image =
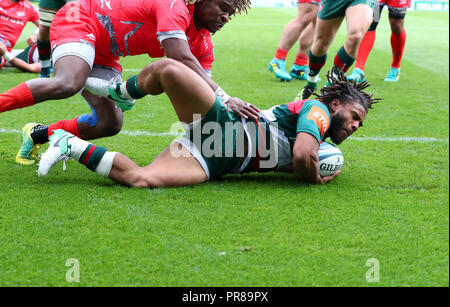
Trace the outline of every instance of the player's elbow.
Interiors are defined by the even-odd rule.
[[[184,64],[189,67],[193,65],[195,62],[195,57],[190,53],[182,52],[178,52],[170,55],[167,55],[167,57],[171,59]]]

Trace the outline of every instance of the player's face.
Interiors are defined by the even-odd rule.
[[[235,13],[236,9],[236,5],[234,0],[202,0],[196,4],[194,15],[194,21],[197,29],[206,29],[212,33],[214,33],[219,30],[229,21],[231,16]]]
[[[366,112],[362,105],[356,102],[349,102],[338,105],[336,112],[332,118],[329,133],[330,137],[334,144],[339,144],[351,135],[361,127],[366,116]]]

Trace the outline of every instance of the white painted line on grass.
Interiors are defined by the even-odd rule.
[[[390,142],[414,142],[423,143],[434,142],[449,143],[449,139],[443,138],[421,137],[350,137],[349,140],[362,141],[369,141]]]
[[[450,143],[448,138],[419,137],[350,137],[349,140],[358,141],[364,141],[387,142],[405,142],[428,143],[433,142],[446,143]],[[172,132],[154,132],[134,130],[132,131],[128,130],[124,130],[119,133],[119,135],[135,136],[156,137],[171,136],[175,137],[183,135],[178,133]],[[9,134],[19,134],[23,132],[18,129],[8,129],[0,128],[0,133]]]

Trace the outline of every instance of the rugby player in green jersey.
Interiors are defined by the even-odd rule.
[[[200,76],[183,64],[170,59],[163,59],[149,65],[140,72],[137,77],[127,81],[123,90],[132,93],[158,95],[166,92],[179,119],[186,129],[186,135],[172,142],[149,166],[139,167],[130,159],[120,153],[110,152],[105,148],[88,143],[61,129],[55,130],[50,139],[49,149],[42,155],[38,171],[39,176],[46,176],[51,167],[61,160],[75,159],[91,170],[116,182],[127,186],[138,187],[158,187],[183,186],[201,183],[228,174],[238,174],[250,172],[285,171],[296,172],[309,182],[319,184],[327,183],[335,178],[341,171],[336,171],[332,176],[320,177],[318,163],[318,151],[320,142],[329,136],[334,143],[339,144],[361,127],[368,111],[378,100],[362,91],[369,85],[365,82],[358,84],[349,82],[341,72],[336,78],[330,77],[332,86],[323,88],[317,99],[295,101],[287,104],[278,105],[260,113],[260,119],[244,119],[238,116],[224,104],[220,100],[218,96]]]
[[[322,0],[322,6],[318,15],[314,40],[309,53],[309,71],[307,83],[304,88],[297,97],[301,99],[308,99],[316,89],[321,68],[325,65],[327,57],[327,52],[333,41],[337,32],[345,17],[347,28],[347,32],[344,45],[339,49],[334,59],[334,64],[332,72],[335,76],[338,71],[346,72],[352,65],[356,58],[359,46],[373,19],[373,9],[377,0]]]

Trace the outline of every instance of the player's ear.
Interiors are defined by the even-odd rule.
[[[330,104],[331,108],[334,111],[332,112],[336,112],[340,105],[341,104],[339,99],[337,98],[336,98],[332,100]]]

